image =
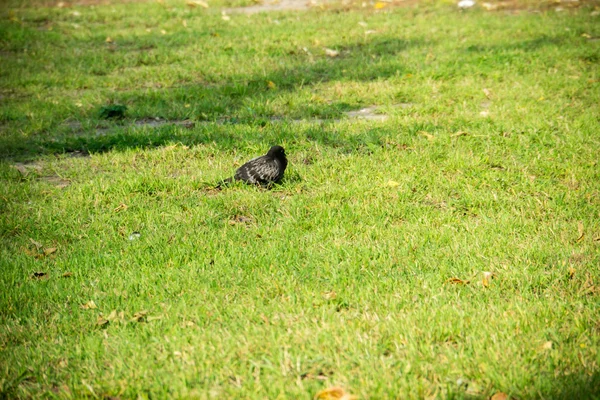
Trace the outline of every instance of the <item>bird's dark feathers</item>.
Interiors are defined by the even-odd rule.
[[[253,159],[239,167],[235,173],[233,179],[237,181],[242,181],[251,184],[258,184],[262,186],[267,186],[273,183],[279,183],[283,177],[286,168],[288,163],[283,147],[279,146],[272,146],[267,154]],[[224,182],[230,181],[230,178]]]

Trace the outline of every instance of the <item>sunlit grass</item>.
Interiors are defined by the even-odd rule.
[[[215,3],[208,9],[169,1],[56,8],[4,7],[0,24],[0,158],[0,235],[0,393],[6,397],[107,398],[310,398],[325,387],[340,386],[361,398],[488,398],[499,391],[518,398],[597,398],[600,385],[598,306],[600,226],[599,113],[598,25],[590,7],[567,12],[519,13],[460,12],[453,6],[424,4],[418,7],[307,12],[223,17]],[[271,144],[283,144],[291,162],[283,184],[270,191],[238,185],[218,192],[211,187],[248,159],[265,153]],[[388,118],[381,121],[348,118],[346,112],[373,105]],[[124,119],[103,120],[100,111],[111,104],[127,105]],[[340,52],[336,57],[327,56],[325,48]]]

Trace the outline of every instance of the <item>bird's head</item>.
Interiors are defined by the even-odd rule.
[[[284,148],[278,145],[276,145],[271,147],[267,154],[269,156],[273,158],[281,158],[285,159],[286,157],[285,151]]]

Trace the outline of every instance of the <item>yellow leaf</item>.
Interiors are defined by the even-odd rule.
[[[546,342],[542,345],[542,349],[547,350],[548,350],[552,349],[553,345],[553,343],[552,341],[548,341]]]
[[[112,211],[117,212],[123,211],[128,209],[128,206],[126,204],[122,203],[117,207]]]
[[[339,51],[327,48],[325,48],[325,54],[330,57],[333,58],[339,56]]]
[[[107,37],[105,40],[106,43],[112,43],[113,41],[111,37]]]
[[[387,7],[387,3],[381,2],[377,2],[377,4],[376,2],[374,6],[375,8],[376,9],[382,9],[386,7]]]
[[[330,291],[328,292],[323,292],[322,295],[326,300],[332,300],[336,298],[337,297],[337,293],[334,291]]]
[[[91,300],[86,303],[82,305],[81,306],[82,309],[96,309],[97,307],[93,300]]]
[[[346,392],[343,388],[339,387],[331,387],[318,392],[315,396],[315,400],[350,400],[357,399],[357,396],[352,395]]]
[[[44,249],[44,255],[47,256],[48,256],[56,252],[58,250],[55,248],[48,248]]]
[[[267,85],[268,89],[276,89],[276,87],[277,87],[275,83],[269,80],[268,82],[267,80]]]
[[[390,181],[386,182],[385,186],[388,187],[396,187],[400,186],[400,183],[397,182],[392,180],[388,180]]]
[[[423,136],[424,136],[429,140],[434,140],[435,138],[435,136],[427,132],[423,131],[419,131],[418,133]]]
[[[583,33],[582,35],[581,33],[581,37],[583,37],[589,39],[592,37],[592,36],[587,33]]]
[[[196,8],[194,7],[200,6],[204,8],[208,8],[209,7],[208,3],[205,2],[200,0],[191,0],[193,1],[189,1],[185,4],[191,8]]]
[[[118,318],[118,315],[116,310],[112,310],[111,313],[105,318],[109,321],[112,321]]]
[[[148,312],[147,310],[142,310],[144,311],[140,311],[134,314],[133,319],[132,317],[131,321],[141,322],[145,322],[146,318],[145,318]]]
[[[483,274],[482,283],[485,288],[489,287],[490,283],[490,282],[494,276],[495,275],[491,272],[484,271]]]

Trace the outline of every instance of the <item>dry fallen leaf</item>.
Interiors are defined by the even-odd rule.
[[[334,291],[329,291],[327,292],[323,292],[322,295],[326,300],[332,300],[336,298],[337,297],[337,293]]]
[[[506,393],[502,392],[497,392],[489,399],[492,400],[508,400],[509,398],[509,397]]]
[[[468,280],[463,280],[459,278],[453,277],[454,278],[449,278],[446,282],[446,283],[457,284],[465,285],[470,283],[470,281]]]
[[[464,131],[460,131],[456,133],[455,133],[449,136],[452,137],[457,137],[464,136],[468,135],[468,133]]]
[[[386,182],[385,186],[388,187],[396,187],[400,186],[400,183],[397,182],[392,180],[388,180],[390,181]]]
[[[113,43],[113,41],[111,37],[107,37],[105,40],[106,43]]]
[[[325,54],[330,57],[333,58],[339,56],[339,51],[327,48],[325,48]]]
[[[580,243],[584,238],[585,237],[584,226],[582,221],[579,221],[578,224],[578,238],[576,239],[576,243]]]
[[[571,265],[568,269],[569,279],[572,279],[574,276],[576,271],[574,267],[572,266]]]
[[[83,309],[96,309],[97,307],[93,300],[91,300],[86,303],[80,306]]]
[[[44,249],[44,255],[47,256],[48,256],[56,252],[58,250],[55,248],[48,248]]]
[[[43,247],[41,243],[38,242],[31,238],[30,237],[30,241],[38,250],[42,248]]]
[[[122,203],[117,207],[112,211],[117,212],[123,211],[128,209],[128,206],[126,204]]]
[[[357,396],[352,395],[346,392],[343,388],[339,387],[331,387],[318,392],[315,396],[315,400],[350,400],[357,399]]]
[[[484,287],[489,287],[491,279],[492,280],[494,276],[494,275],[492,272],[484,271],[483,274],[482,283]]]
[[[553,342],[551,341],[547,341],[540,347],[544,350],[548,350],[552,349],[553,345]]]
[[[140,311],[134,314],[133,319],[132,317],[131,321],[140,322],[145,322],[146,320],[146,316],[148,313],[147,309],[142,311]]]
[[[194,8],[198,6],[200,6],[204,8],[208,8],[209,7],[208,3],[205,2],[200,0],[191,0],[193,1],[188,1],[187,4],[190,8]]]
[[[109,321],[112,321],[117,319],[118,318],[118,314],[116,310],[112,310],[111,313],[105,318]]]
[[[109,323],[110,321],[101,316],[98,316],[96,323],[97,326],[102,327],[106,327]]]
[[[427,138],[429,140],[434,140],[435,138],[435,136],[425,131],[419,131],[418,133],[423,136]]]
[[[267,88],[270,89],[276,89],[276,87],[277,87],[275,83],[269,80],[268,82],[267,80]]]
[[[73,276],[73,272],[66,272],[62,274],[62,277],[65,278]]]

